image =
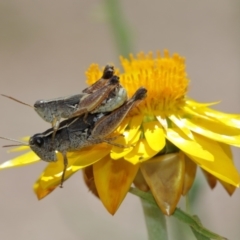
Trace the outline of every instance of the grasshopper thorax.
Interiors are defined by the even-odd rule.
[[[41,134],[34,134],[29,140],[29,145],[32,150],[33,151],[44,161],[50,162],[57,161],[57,158],[56,153],[52,145],[52,142],[48,140],[52,138],[46,137]]]

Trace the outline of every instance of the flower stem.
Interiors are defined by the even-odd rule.
[[[144,192],[136,188],[135,188],[130,187],[129,192],[139,197],[144,201],[145,201],[149,204],[149,208],[147,204],[145,209],[153,209],[151,210],[148,215],[148,211],[144,212],[146,217],[147,216],[149,217],[147,218],[145,217],[148,229],[149,236],[149,240],[153,240],[158,239],[158,240],[167,239],[166,230],[166,225],[162,224],[163,220],[161,220],[161,225],[158,220],[160,220],[159,217],[161,213],[156,203],[154,198],[150,192]],[[186,213],[182,210],[178,208],[177,207],[172,215],[172,216],[189,225],[193,231],[195,236],[199,239],[205,240],[210,239],[223,240],[227,240],[227,238],[221,236],[205,228],[201,223],[198,217],[196,216],[192,216]],[[159,223],[161,232],[159,234],[159,230],[155,229],[155,227],[159,227]],[[148,221],[150,223],[155,219],[154,223],[148,225]],[[154,215],[154,211],[159,211],[160,213],[155,213]],[[145,206],[144,204],[143,207]],[[163,237],[166,236],[165,238]]]
[[[109,22],[111,29],[112,32],[115,39],[116,44],[118,52],[119,55],[119,52],[122,56],[126,57],[131,53],[133,44],[132,43],[132,37],[131,32],[128,21],[126,20],[124,11],[123,10],[121,5],[121,1],[117,0],[105,0],[106,14],[107,12]]]
[[[145,220],[148,233],[148,240],[167,240],[168,238],[167,234],[166,221],[165,217],[159,208],[155,206],[147,201],[143,199],[141,199],[142,206],[144,211]]]

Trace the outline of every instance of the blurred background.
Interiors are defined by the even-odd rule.
[[[227,1],[223,0],[201,1],[174,0],[166,1],[154,0],[150,1],[122,0],[115,11],[108,9],[114,1],[53,0],[49,1],[11,0],[0,0],[0,93],[10,95],[32,105],[38,99],[46,99],[78,93],[85,87],[85,71],[91,63],[98,63],[103,66],[109,62],[119,66],[118,57],[125,37],[124,32],[117,35],[113,20],[114,15],[125,23],[131,40],[128,47],[132,53],[162,50],[166,47],[172,53],[176,52],[186,57],[187,71],[191,82],[189,96],[199,101],[206,102],[221,100],[216,109],[231,113],[240,113],[240,4],[238,0]],[[0,173],[0,239],[15,240],[38,240],[42,239],[75,240],[137,239],[142,240],[148,239],[140,202],[136,197],[129,194],[114,217],[106,211],[100,201],[93,196],[84,185],[80,171],[64,184],[64,189],[57,189],[45,199],[38,201],[32,190],[32,185],[46,165],[45,161],[22,168],[5,170]],[[239,224],[240,218],[240,191],[236,190],[233,196],[229,197],[220,184],[212,191],[208,186],[201,172],[199,172],[196,186],[198,190],[191,208],[200,218],[207,228],[232,240],[237,239],[240,234]],[[0,102],[1,119],[0,135],[16,139],[46,130],[50,126],[40,119],[32,109],[1,97]],[[170,227],[180,223],[171,217],[167,223],[170,229],[170,240],[194,239],[192,234],[188,239],[183,230],[183,223],[179,231]],[[1,163],[17,155],[7,154],[5,149],[0,148]],[[240,151],[234,149],[235,162],[240,170]],[[1,140],[0,145],[5,145],[6,141]]]

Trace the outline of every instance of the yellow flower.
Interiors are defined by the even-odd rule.
[[[124,139],[117,139],[119,143],[134,145],[134,147],[124,149],[105,144],[101,144],[74,152],[68,153],[69,164],[66,174],[67,178],[80,169],[84,169],[84,177],[87,184],[94,193],[99,196],[104,205],[111,214],[115,213],[126,195],[132,183],[143,191],[151,190],[157,203],[164,213],[170,215],[174,210],[181,196],[186,194],[191,187],[195,177],[197,165],[203,170],[211,187],[215,186],[217,179],[231,195],[240,182],[239,174],[233,163],[230,146],[240,147],[240,115],[223,113],[209,108],[213,103],[199,103],[186,97],[189,81],[186,74],[184,59],[177,54],[170,56],[167,50],[162,58],[158,51],[155,59],[152,53],[147,54],[141,53],[135,58],[131,54],[129,59],[120,58],[124,71],[119,75],[121,83],[126,89],[130,97],[140,85],[148,89],[148,95],[146,99],[130,112],[116,131],[125,135]],[[63,161],[62,156],[58,153],[58,162],[49,164],[34,185],[34,190],[40,200],[55,189],[60,183]],[[2,164],[0,169],[28,164],[40,160],[32,151]],[[102,70],[98,65],[92,64],[86,73],[88,84],[92,84],[101,77]]]

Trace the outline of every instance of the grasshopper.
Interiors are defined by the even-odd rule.
[[[100,113],[88,114],[87,119],[87,124],[84,120],[84,116],[68,119],[60,123],[59,128],[55,135],[54,140],[52,138],[55,129],[51,128],[42,133],[36,134],[31,137],[28,144],[22,143],[16,146],[27,145],[44,161],[49,162],[53,162],[57,161],[56,151],[61,152],[64,159],[64,165],[61,179],[60,188],[63,184],[66,170],[68,165],[67,152],[79,150],[85,147],[105,142],[109,144],[124,148],[130,146],[125,146],[114,143],[115,137],[110,136],[116,129],[119,126],[130,110],[146,97],[147,90],[141,86],[136,92],[127,102],[117,109],[110,113]],[[3,139],[12,140],[19,143],[18,141],[1,137]],[[15,146],[13,145],[7,145],[4,147],[11,146]]]
[[[83,93],[74,95],[67,97],[63,97],[50,100],[39,100],[35,102],[34,106],[29,105],[16,99],[6,95],[1,95],[28,106],[32,107],[38,114],[41,118],[50,123],[51,123],[54,130],[56,132],[59,126],[61,119],[66,119],[85,114],[86,116],[88,112],[110,112],[122,105],[127,99],[127,93],[125,89],[119,84],[119,79],[117,76],[113,76],[114,71],[112,66],[107,65],[104,70],[103,75],[101,79],[97,81],[95,85],[90,86],[88,91],[93,93]]]

